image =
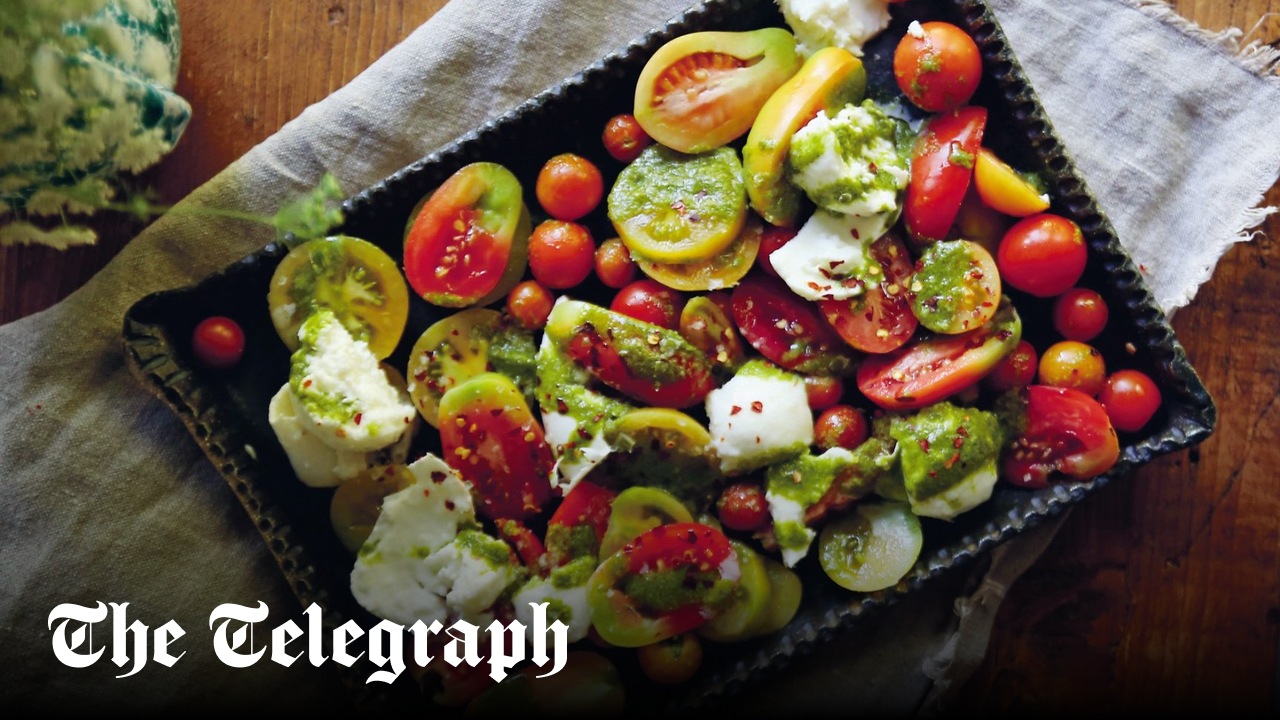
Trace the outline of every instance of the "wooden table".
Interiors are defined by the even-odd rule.
[[[962,709],[1072,714],[1107,709],[1179,713],[1191,710],[1277,711],[1277,649],[1280,636],[1280,340],[1275,313],[1280,304],[1280,216],[1272,216],[1258,237],[1229,251],[1192,305],[1178,313],[1173,325],[1220,407],[1217,433],[1197,449],[1166,457],[1076,507],[1044,557],[1012,588],[1000,610],[987,658],[961,694]],[[139,180],[158,189],[164,201],[175,202],[313,103],[337,89],[439,9],[446,0],[179,1],[185,39],[178,92],[197,108],[188,131],[170,158]],[[99,220],[104,235],[99,246],[60,253],[40,248],[0,249],[0,322],[8,322],[49,306],[84,283],[142,228],[136,221]],[[1280,39],[1280,13],[1280,0],[1175,0],[1176,10],[1211,31],[1236,26],[1273,45]],[[1268,204],[1280,204],[1280,184],[1267,195]]]

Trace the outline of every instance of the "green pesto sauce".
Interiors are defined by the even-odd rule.
[[[699,603],[712,607],[720,607],[731,601],[736,587],[736,582],[722,579],[716,571],[701,572],[687,568],[656,570],[628,575],[623,581],[621,590],[640,607],[659,612],[667,612],[690,604]]]
[[[812,539],[812,533],[803,522],[792,520],[782,521],[773,524],[775,537],[780,548],[799,549],[806,548]]]
[[[620,172],[607,198],[608,217],[616,224],[645,217],[644,228],[656,240],[682,240],[701,223],[719,224],[734,221],[745,208],[746,190],[742,175],[742,164],[735,149],[726,146],[700,154],[684,154],[653,143]]]
[[[961,482],[998,456],[1005,439],[1004,432],[995,413],[967,407],[959,407],[947,401],[924,407],[917,413],[894,417],[890,427],[890,435],[898,441],[904,485],[909,496],[916,501],[921,501],[942,493]]]
[[[566,603],[558,598],[550,597],[540,601],[546,603],[546,620],[549,624],[558,621],[562,622],[567,626],[571,625],[573,618],[573,609]]]
[[[485,561],[489,566],[496,570],[511,566],[512,560],[509,546],[501,540],[477,530],[464,530],[457,535],[453,541],[459,549]]]
[[[548,553],[554,557],[577,558],[588,556],[595,556],[599,551],[599,540],[593,527],[588,524],[569,526],[557,523],[548,526],[545,544]]]
[[[488,344],[488,361],[491,369],[508,377],[522,390],[531,407],[535,404],[535,394],[537,383],[537,347],[532,334],[510,323],[500,323],[497,327],[485,330],[485,338]]]
[[[973,313],[974,293],[982,292],[979,281],[972,280],[968,275],[974,268],[974,258],[968,244],[961,240],[935,242],[924,250],[917,264],[918,270],[914,277],[912,307],[914,313],[925,327],[936,332],[952,332],[965,329],[960,326],[964,319],[963,315]]]
[[[577,557],[565,565],[552,569],[549,575],[549,580],[553,587],[562,590],[585,586],[598,564],[597,559],[594,554],[585,554]]]
[[[335,396],[321,392],[314,383],[308,384],[306,379],[310,374],[310,365],[316,353],[315,345],[318,341],[321,330],[331,322],[336,322],[334,314],[327,309],[322,308],[311,315],[302,323],[299,336],[301,345],[291,356],[289,379],[290,388],[296,397],[301,401],[312,416],[325,418],[340,424],[346,424],[352,421],[357,411],[356,404],[348,398]]]
[[[536,355],[537,403],[544,413],[565,413],[576,420],[583,436],[579,445],[585,445],[594,437],[608,430],[624,415],[634,409],[630,404],[609,397],[586,387],[591,377],[584,369],[577,367],[555,342],[547,342],[541,347]]]

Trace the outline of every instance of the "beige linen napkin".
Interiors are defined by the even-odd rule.
[[[238,671],[220,663],[211,651],[210,611],[219,603],[269,604],[272,627],[299,611],[264,545],[232,494],[167,409],[140,389],[123,364],[119,335],[124,310],[147,293],[190,283],[256,249],[271,238],[243,224],[170,214],[150,226],[89,284],[53,309],[0,328],[0,628],[0,707],[101,714],[107,708],[141,714],[182,710],[284,712],[331,710],[346,701],[331,669],[263,662]],[[1280,88],[1259,76],[1275,58],[1255,48],[1238,55],[1232,34],[1212,37],[1181,27],[1161,4],[1131,0],[1079,0],[1071,3],[992,1],[1055,124],[1129,248],[1147,265],[1157,296],[1170,310],[1188,301],[1222,252],[1261,220],[1260,197],[1280,173]],[[684,10],[688,0],[456,0],[346,87],[303,113],[184,202],[268,214],[331,171],[353,193],[452,140]],[[945,709],[945,699],[980,659],[1002,591],[1037,556],[1055,527],[1051,524],[998,550],[986,578],[950,575],[746,692],[733,706],[750,715],[801,715],[833,710],[901,715]],[[172,618],[187,632],[173,647],[186,653],[172,668],[150,664],[130,678],[106,657],[85,670],[63,667],[53,657],[48,615],[57,603],[92,604],[127,601],[129,616],[154,628]],[[1141,91],[1126,92],[1133,78],[1142,78]]]

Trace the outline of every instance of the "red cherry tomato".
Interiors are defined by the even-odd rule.
[[[534,230],[528,241],[528,265],[535,279],[550,289],[567,289],[582,283],[591,273],[594,267],[595,245],[589,230],[584,226],[577,223],[554,220],[548,220],[539,224]]]
[[[610,309],[633,318],[669,329],[678,329],[680,316],[686,301],[682,294],[651,279],[641,279],[628,284],[619,291],[612,301]]]
[[[1162,396],[1155,382],[1146,374],[1136,370],[1118,370],[1109,377],[1098,396],[1099,402],[1105,409],[1114,427],[1123,432],[1136,432],[1142,429],[1158,411],[1162,403]]]
[[[832,376],[818,376],[806,375],[804,379],[806,393],[809,405],[812,411],[819,412],[839,403],[844,393],[844,384],[840,377]]]
[[[246,342],[244,333],[240,325],[233,319],[222,316],[213,316],[201,321],[194,329],[191,341],[192,350],[198,362],[204,367],[214,370],[226,370],[238,364],[244,353]]]
[[[554,303],[551,293],[543,286],[535,280],[529,280],[520,283],[514,287],[508,296],[506,306],[508,313],[525,328],[532,330],[542,329],[545,325]]]
[[[998,393],[1017,388],[1025,387],[1035,380],[1038,363],[1038,356],[1036,350],[1029,342],[1022,340],[1012,352],[999,362],[993,370],[982,380],[989,390]]]
[[[824,450],[837,447],[852,450],[866,441],[869,436],[869,426],[863,413],[857,408],[847,405],[837,405],[824,411],[815,422],[814,439],[816,445]]]
[[[604,285],[616,289],[623,287],[635,279],[637,271],[637,266],[630,253],[621,239],[615,237],[604,241],[596,251],[594,260],[596,275]]]
[[[759,484],[750,482],[739,482],[727,486],[720,494],[716,503],[717,516],[724,527],[741,532],[753,532],[762,528],[771,520],[764,491]]]
[[[757,263],[763,271],[774,277],[779,277],[777,272],[773,267],[769,256],[776,250],[780,248],[796,236],[799,229],[776,226],[767,223],[762,234],[759,249],[757,253]]]
[[[849,300],[821,300],[816,304],[826,320],[847,343],[856,349],[869,353],[887,353],[904,345],[914,334],[919,324],[918,318],[912,310],[909,295],[914,266],[905,245],[896,237],[884,236],[870,245],[871,254],[881,265],[884,282]]]
[[[543,165],[536,180],[535,189],[536,196],[543,209],[554,218],[563,221],[574,221],[586,215],[596,208],[603,197],[604,185],[600,171],[587,159],[571,153],[564,153],[553,157]]]
[[[1060,295],[1054,302],[1052,317],[1055,329],[1066,339],[1088,343],[1103,331],[1109,318],[1109,310],[1102,296],[1095,291],[1083,288],[1073,288]]]
[[[920,24],[918,34],[909,31],[900,41],[895,50],[893,66],[895,78],[900,89],[915,105],[929,112],[944,112],[953,110],[969,102],[977,88],[982,75],[982,62],[979,49],[974,41],[964,30],[950,23],[937,21]]]
[[[980,149],[987,118],[986,108],[968,106],[943,114],[933,116],[926,124],[913,147],[910,179],[904,204],[903,217],[907,230],[913,239],[922,244],[945,238],[953,225],[972,179],[976,156]]]
[[[606,150],[614,159],[624,163],[628,163],[635,159],[645,147],[649,146],[653,141],[631,114],[621,114],[613,117],[606,123],[602,136],[602,140]]]
[[[1037,374],[1040,383],[1047,386],[1072,388],[1094,397],[1101,391],[1106,380],[1105,362],[1100,352],[1090,345],[1076,341],[1066,340],[1054,344],[1045,350],[1040,359]]]
[[[754,274],[747,277],[733,290],[731,298],[732,315],[743,336],[751,346],[772,362],[786,369],[808,374],[829,375],[846,375],[854,366],[854,355],[850,349],[823,319],[816,306],[794,294],[782,281],[763,274]]]
[[[998,248],[997,263],[1001,276],[1010,286],[1039,297],[1051,297],[1064,293],[1079,281],[1087,261],[1087,249],[1080,228],[1069,219],[1051,213],[1042,213],[1021,220],[1007,231]]]
[[[1011,304],[1005,304],[993,320],[974,330],[962,334],[933,336],[907,345],[891,353],[866,357],[857,372],[857,384],[862,393],[881,408],[892,410],[920,408],[952,396],[973,386],[1016,347],[1021,338],[1021,322]]]
[[[1119,458],[1118,438],[1105,410],[1097,401],[1081,392],[1068,388],[1055,388],[1032,384],[1020,392],[1025,402],[1026,428],[1003,455],[1003,478],[1015,485],[1033,488],[1044,487],[1055,473],[1076,479],[1084,479],[1108,471]]]

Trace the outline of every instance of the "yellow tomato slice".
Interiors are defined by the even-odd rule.
[[[388,254],[370,242],[350,236],[334,236],[308,241],[294,248],[280,262],[273,274],[268,291],[268,305],[273,325],[284,344],[292,351],[298,347],[298,330],[305,319],[318,307],[328,307],[354,338],[366,341],[377,358],[384,359],[394,351],[402,336],[408,317],[408,289],[396,263]]]
[[[641,258],[636,259],[637,264],[645,274],[664,285],[680,291],[697,292],[732,288],[751,269],[757,256],[763,232],[762,222],[751,216],[737,237],[727,248],[707,259],[688,263],[660,263]]]
[[[974,182],[980,198],[990,207],[1005,214],[1017,217],[1025,217],[1049,209],[1049,199],[1027,179],[999,158],[989,148],[981,148],[976,159],[974,169]]]

